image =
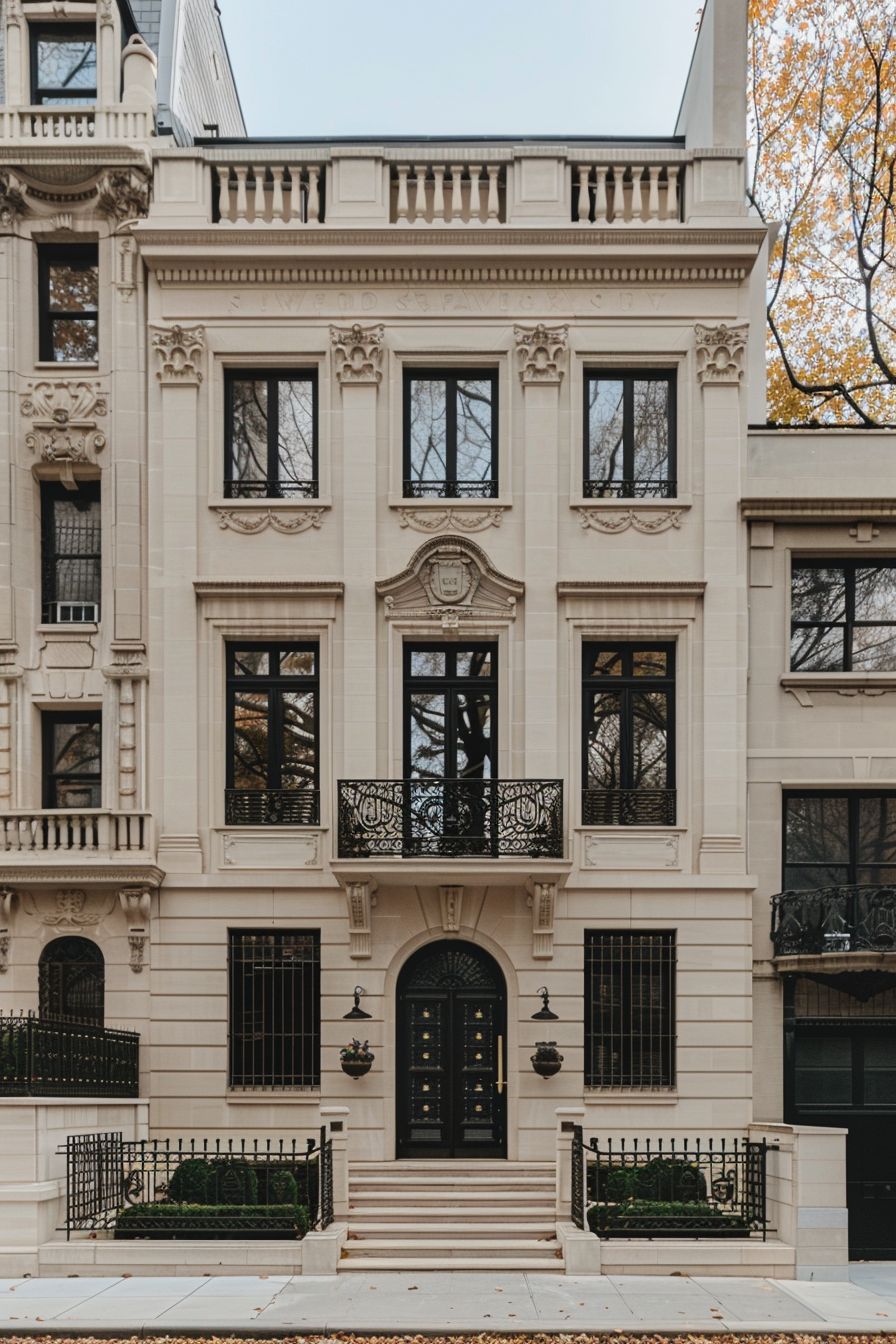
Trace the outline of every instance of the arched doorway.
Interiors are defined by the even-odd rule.
[[[98,1026],[104,1026],[104,958],[98,946],[86,938],[72,936],[56,938],[45,946],[41,954],[39,964],[39,1011],[42,1018],[60,1018]]]
[[[491,955],[472,943],[452,939],[426,945],[408,959],[397,980],[397,1048],[396,1053],[397,1157],[506,1157],[506,985],[501,969]]]

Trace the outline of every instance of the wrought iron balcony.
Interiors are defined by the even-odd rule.
[[[296,790],[252,790],[231,788],[225,791],[225,824],[229,826],[252,826],[297,825],[314,826],[319,825],[319,791],[310,789]]]
[[[139,1034],[63,1020],[40,1018],[30,1014],[0,1014],[0,1096],[87,1097],[135,1097],[139,1095]]]
[[[583,480],[583,497],[593,499],[619,499],[650,498],[675,499],[677,491],[677,480],[665,478],[646,478],[638,480],[612,479],[608,480],[590,479]]]
[[[860,952],[896,952],[896,886],[840,886],[806,890],[789,890],[773,895],[771,936],[776,956],[807,955]]]
[[[676,824],[676,807],[677,795],[675,790],[635,789],[596,790],[584,789],[582,796],[582,826],[621,826],[630,825],[653,826],[672,826]]]
[[[401,857],[406,858],[563,858],[563,785],[561,780],[501,780],[469,779],[339,781],[338,848],[339,858]]]

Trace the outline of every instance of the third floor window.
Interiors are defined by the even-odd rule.
[[[585,407],[585,430],[583,495],[592,498],[673,498],[677,491],[675,456],[675,382],[673,372],[586,371],[584,383]]]
[[[99,290],[98,249],[95,243],[70,245],[41,245],[38,250],[39,272],[39,350],[40,360],[61,363],[95,363],[98,358],[98,310]]]
[[[456,371],[412,369],[404,372],[404,496],[418,498],[492,498],[498,495],[497,433],[497,371],[482,369]]]
[[[95,102],[97,94],[96,27],[83,27],[67,24],[31,26],[31,72],[32,102],[36,105],[67,105],[78,102]]]
[[[791,671],[828,672],[844,671],[877,672],[896,671],[896,560],[872,565],[865,561],[820,559],[793,562],[791,586]]]
[[[75,490],[66,489],[62,484],[44,482],[41,487],[42,559],[42,618],[45,623],[73,624],[98,621],[100,616],[101,570],[101,522],[100,487],[98,482],[81,482]]]
[[[228,372],[226,384],[227,457],[224,495],[229,498],[316,498],[318,494],[318,444],[317,373],[313,370],[247,371]]]

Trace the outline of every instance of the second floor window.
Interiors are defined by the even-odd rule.
[[[41,245],[38,251],[39,273],[39,336],[41,360],[63,363],[95,363],[98,358],[98,300],[99,296],[98,251],[96,244],[63,245]]]
[[[676,816],[673,725],[674,721],[675,650],[672,644],[610,644],[586,642],[583,647],[583,825],[675,825]]]
[[[405,649],[405,746],[406,778],[421,780],[493,778],[496,774],[497,644],[479,644],[463,647],[450,644],[406,644]]]
[[[227,454],[225,496],[229,498],[316,498],[318,493],[317,371],[252,371],[230,371],[226,382]]]
[[[809,672],[857,671],[862,672],[896,672],[896,560],[872,565],[864,561],[820,559],[793,562],[791,584],[791,670]]]
[[[49,809],[86,810],[101,808],[101,716],[99,712],[84,711],[46,712],[42,713],[43,751],[43,805]]]
[[[418,498],[491,498],[498,496],[497,431],[497,372],[482,369],[458,371],[412,369],[404,372],[404,496]]]
[[[63,24],[31,27],[31,70],[32,102],[36,105],[69,105],[75,103],[96,101],[97,91],[96,28]]]
[[[100,616],[101,556],[100,486],[95,482],[83,482],[74,490],[69,490],[60,484],[44,482],[41,487],[42,537],[42,618],[45,623],[81,623],[98,621]]]
[[[585,405],[585,431],[583,495],[592,498],[673,498],[677,491],[675,456],[675,381],[672,372],[603,372],[586,370],[584,383]]]
[[[786,793],[784,799],[784,860],[783,883],[785,889],[812,890],[826,887],[896,885],[896,792],[808,791],[801,793]]]
[[[318,742],[318,644],[250,643],[228,645],[228,762],[225,819],[227,825],[317,824],[319,819]]]

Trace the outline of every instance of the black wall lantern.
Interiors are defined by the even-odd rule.
[[[559,1020],[557,1014],[552,1011],[549,1006],[550,1000],[549,992],[546,987],[542,987],[536,991],[542,997],[542,1008],[532,1015],[532,1020],[541,1021],[554,1021]]]
[[[353,993],[353,1006],[351,1010],[344,1015],[344,1020],[349,1020],[370,1019],[371,1015],[369,1014],[360,1007],[360,999],[362,995],[366,994],[366,990],[360,986],[355,986]]]

